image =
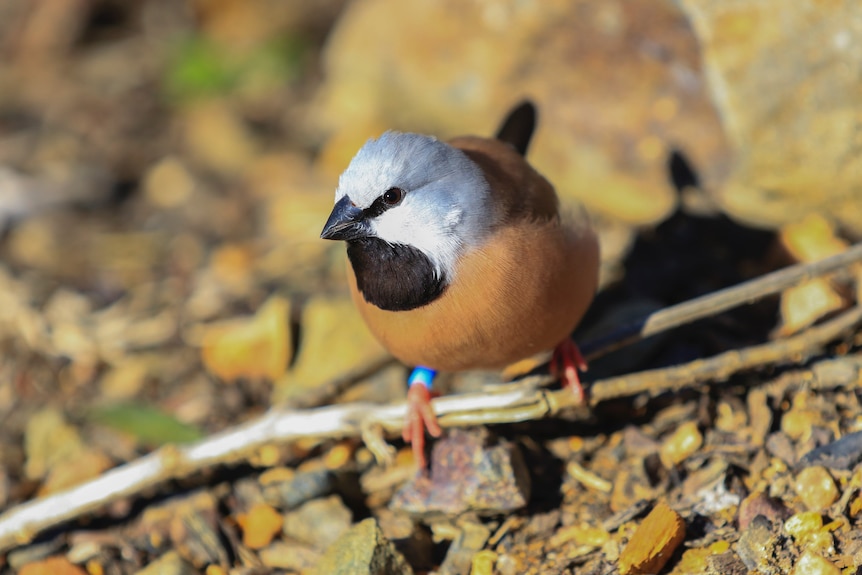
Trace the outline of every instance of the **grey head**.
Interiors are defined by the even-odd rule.
[[[369,140],[358,152],[340,178],[335,195],[335,206],[321,234],[324,239],[346,240],[357,280],[361,282],[360,274],[369,264],[369,253],[359,254],[359,248],[373,249],[375,259],[386,259],[388,267],[365,271],[369,274],[394,271],[410,274],[407,266],[416,266],[417,258],[426,259],[433,274],[432,281],[444,282],[453,275],[458,257],[465,250],[482,242],[493,223],[489,216],[490,189],[481,169],[460,150],[429,136],[389,131],[376,139]]]

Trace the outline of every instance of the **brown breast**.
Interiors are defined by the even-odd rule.
[[[407,365],[423,365],[442,371],[457,371],[469,369],[500,368],[519,360],[553,348],[568,336],[580,320],[592,299],[597,284],[598,248],[595,236],[589,228],[569,228],[553,222],[515,225],[503,227],[483,246],[465,255],[459,264],[454,280],[440,297],[428,305],[408,311],[385,311],[367,303],[356,289],[355,277],[349,273],[354,300],[373,333],[390,352]]]
[[[596,290],[599,260],[597,240],[583,212],[567,219],[559,217],[557,199],[552,187],[509,146],[495,140],[467,137],[451,141],[482,168],[492,188],[494,213],[487,215],[495,224],[493,232],[484,244],[464,254],[447,289],[430,304],[407,311],[386,311],[367,303],[357,289],[352,269],[349,274],[353,298],[372,332],[391,353],[407,365],[423,365],[442,371],[491,368],[500,368],[519,360],[553,348],[568,336],[583,316]]]

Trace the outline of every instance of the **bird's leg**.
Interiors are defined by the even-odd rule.
[[[414,369],[408,379],[407,410],[402,431],[402,437],[406,443],[411,443],[415,459],[422,470],[426,465],[424,449],[425,443],[425,429],[432,437],[438,437],[443,434],[431,405],[431,386],[437,371],[419,366]]]
[[[563,386],[569,388],[573,393],[579,402],[583,403],[585,398],[585,393],[578,375],[578,370],[587,371],[587,364],[581,354],[577,345],[571,338],[567,338],[555,348],[550,366],[552,374],[561,380]]]

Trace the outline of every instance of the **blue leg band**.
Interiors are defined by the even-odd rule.
[[[408,378],[408,386],[411,386],[415,384],[423,384],[429,391],[432,387],[433,381],[437,373],[435,370],[421,366],[417,366],[413,370]]]

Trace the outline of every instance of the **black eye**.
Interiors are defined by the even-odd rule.
[[[401,202],[404,196],[404,191],[399,188],[391,188],[382,195],[382,199],[384,203],[388,206],[394,206]]]

